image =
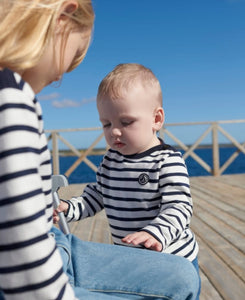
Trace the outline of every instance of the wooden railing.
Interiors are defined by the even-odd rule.
[[[218,176],[221,175],[240,153],[245,154],[245,142],[240,142],[223,128],[225,124],[240,124],[245,123],[245,120],[226,120],[228,121],[198,122],[174,123],[164,124],[164,127],[160,130],[159,135],[162,139],[170,138],[178,147],[184,151],[183,158],[185,159],[190,156],[209,173],[214,176]],[[94,150],[98,144],[104,137],[103,131],[101,127],[97,127],[95,128],[60,129],[58,130],[46,130],[46,134],[48,135],[48,139],[52,144],[52,148],[53,174],[59,174],[60,172],[59,159],[60,151],[58,141],[60,141],[67,146],[70,151],[79,158],[69,167],[65,174],[68,178],[74,170],[78,167],[81,162],[86,163],[93,171],[97,172],[97,167],[87,158]],[[69,141],[62,136],[62,134],[74,132],[81,132],[84,131],[98,131],[99,135],[87,149],[82,151],[73,146]],[[206,127],[204,131],[202,129],[202,134],[190,145],[185,143],[172,132],[174,127],[182,128],[184,126],[204,126]],[[220,133],[237,149],[226,161],[221,167],[220,164],[219,149],[220,147],[218,133]],[[194,150],[201,147],[201,143],[207,136],[211,136],[211,143],[213,159],[213,162],[211,166],[200,157]],[[104,150],[98,154],[103,154],[107,150],[107,146],[105,146]],[[81,150],[83,147],[82,143],[80,148]],[[241,131],[240,127],[237,131]],[[244,127],[242,132],[245,132]],[[244,134],[244,139],[245,141],[245,134]]]

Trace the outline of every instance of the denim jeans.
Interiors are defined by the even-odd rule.
[[[148,300],[152,299],[185,300],[195,300],[199,289],[199,279],[193,264],[184,258],[173,255],[127,247],[87,242],[82,241],[71,234],[65,235],[54,226],[50,234],[54,236],[63,261],[63,268],[67,275],[78,299],[94,300],[143,299]],[[4,299],[0,290],[0,300]]]
[[[63,260],[63,267],[69,278],[78,299],[94,300],[128,299],[154,299],[195,300],[199,289],[199,279],[193,264],[186,259],[175,255],[160,253],[153,251],[146,251],[134,248],[82,241],[72,234],[66,235],[53,226],[52,233],[54,235]]]
[[[198,258],[195,258],[192,262],[192,263],[194,266],[197,272],[199,280],[199,288],[198,293],[196,299],[196,300],[200,300],[199,299],[201,291],[201,280],[199,271],[199,267]]]

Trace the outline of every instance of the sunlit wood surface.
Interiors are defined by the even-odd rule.
[[[201,300],[241,300],[245,299],[245,197],[245,174],[237,175],[225,175],[218,177],[206,176],[208,177],[191,177],[191,188],[194,205],[194,213],[191,225],[192,229],[195,233],[200,247],[199,256],[199,262],[200,266],[202,283]],[[83,240],[105,243],[111,243],[111,239],[108,224],[104,212],[102,212],[93,217],[78,222],[70,223],[71,232]],[[59,193],[63,199],[68,199],[72,196],[77,196],[81,194],[84,187],[84,184],[74,184],[60,190]]]

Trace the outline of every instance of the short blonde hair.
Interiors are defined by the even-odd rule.
[[[53,37],[58,15],[62,6],[67,0],[1,0],[0,5],[0,66],[16,70],[24,70],[32,67],[36,65],[40,59],[44,51],[46,46]],[[86,53],[90,43],[90,39],[94,21],[94,15],[91,0],[76,0],[78,7],[76,11],[71,14],[66,14],[73,20],[64,33],[64,41],[62,46],[64,49],[70,30],[79,25],[79,29],[86,34],[87,44],[81,56],[75,59],[68,71],[74,69],[83,59]]]
[[[102,100],[108,97],[113,100],[115,100],[123,97],[128,90],[136,83],[142,84],[143,88],[152,90],[156,96],[156,100],[158,101],[158,104],[162,105],[162,92],[161,87],[159,81],[151,70],[140,64],[134,63],[126,63],[118,65],[108,74],[106,76],[101,82],[99,86],[97,96],[97,100]]]

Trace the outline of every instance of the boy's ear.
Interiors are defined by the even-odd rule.
[[[154,116],[154,121],[153,128],[155,131],[159,131],[161,128],[164,122],[165,114],[164,116],[164,111],[162,107],[158,107],[155,111]]]

